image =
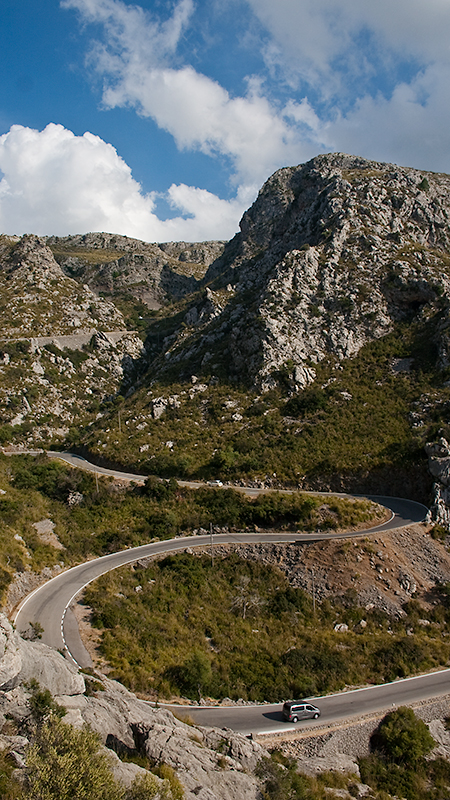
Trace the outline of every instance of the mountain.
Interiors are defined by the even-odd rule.
[[[0,236],[0,441],[7,451],[52,447],[74,449],[100,464],[119,464],[152,475],[279,488],[286,486],[410,497],[432,506],[429,520],[443,525],[399,531],[389,543],[377,538],[378,552],[368,543],[351,554],[346,544],[312,547],[299,575],[291,551],[248,547],[244,557],[278,564],[307,592],[311,572],[318,600],[331,591],[356,604],[356,582],[363,575],[367,587],[365,610],[384,608],[388,588],[397,614],[407,613],[415,627],[445,625],[445,580],[445,548],[428,536],[448,542],[450,520],[450,177],[334,153],[277,172],[266,182],[231,242],[147,243],[103,232],[66,237]],[[61,656],[38,642],[22,641],[3,616],[0,620],[0,689],[4,778],[25,768],[26,748],[39,729],[31,717],[37,710],[48,715],[53,703],[47,689],[68,709],[66,719],[78,728],[87,722],[108,746],[134,757],[145,754],[155,765],[161,758],[178,773],[187,797],[255,797],[288,774],[283,762],[261,762],[256,776],[255,764],[264,753],[259,745],[227,730],[195,729],[163,710],[150,708],[114,681],[78,675]],[[21,499],[11,464],[4,464],[2,586],[6,588],[14,572],[14,589],[21,597],[37,581],[63,569],[61,543],[51,532],[67,518],[55,504],[40,499],[27,464],[22,457],[26,497]],[[102,548],[130,544],[135,524],[150,535],[175,529],[178,519],[164,502],[170,490],[176,503],[181,499],[177,486],[149,480],[145,491],[163,501],[150,519],[136,505],[125,506],[126,491],[115,483],[95,487]],[[70,490],[64,509],[73,517],[65,532],[86,556],[95,551],[92,531],[83,510],[83,477],[52,475],[44,457],[36,466],[41,481],[49,480],[54,491]],[[354,741],[361,747],[361,722],[345,754],[340,730],[331,749],[309,739],[304,747],[289,741],[284,754],[304,757],[304,769],[356,768]],[[209,491],[211,515],[219,520],[232,513],[233,493]],[[408,650],[412,660],[424,657],[412,640],[393,640],[379,658],[390,658]],[[145,770],[109,755],[114,773],[128,784]],[[425,711],[442,746],[448,744],[442,721],[448,709]],[[40,576],[26,569],[32,558],[36,570],[46,565]],[[368,721],[364,732],[367,749],[373,729]],[[329,520],[333,507],[323,504],[324,520]]]
[[[439,365],[447,366],[447,342],[449,283],[449,246],[450,178],[339,154],[320,156],[299,167],[279,170],[265,183],[252,207],[244,215],[240,223],[241,231],[225,248],[225,252],[209,268],[203,282],[208,287],[203,298],[192,303],[185,319],[190,334],[183,330],[164,352],[166,363],[195,361],[196,369],[226,365],[229,378],[248,381],[264,391],[276,385],[276,373],[288,363],[294,384],[302,387],[314,378],[314,364],[330,356],[341,360],[356,355],[363,345],[392,331],[396,323],[438,313],[440,323],[436,332]],[[224,354],[221,361],[216,357],[219,350]]]
[[[90,233],[85,235],[62,237],[48,237],[47,244],[65,273],[89,285],[94,292],[116,297],[124,293],[153,310],[173,299],[183,297],[196,289],[198,279],[202,278],[210,264],[223,252],[225,242],[206,242],[198,243],[174,242],[152,244],[122,236],[103,233]]]
[[[155,474],[235,480],[245,478],[268,485],[286,482],[301,486],[405,493],[428,502],[436,473],[430,474],[424,446],[428,440],[450,438],[449,423],[450,177],[341,154],[321,155],[300,166],[280,169],[264,184],[256,200],[240,221],[240,232],[229,242],[151,244],[101,232],[62,238],[2,237],[0,244],[1,336],[0,437],[4,443],[82,447],[105,463],[124,463]]]
[[[214,242],[195,245],[180,243],[153,245],[109,234],[88,234],[64,238],[50,237],[47,241],[32,235],[0,238],[0,315],[2,331],[0,339],[2,381],[0,388],[0,405],[3,422],[13,427],[14,438],[29,434],[36,443],[67,435],[70,426],[77,426],[81,420],[88,421],[98,412],[100,403],[115,396],[134,369],[134,363],[143,353],[143,340],[134,327],[143,327],[141,312],[150,314],[164,302],[183,295],[197,283],[193,271],[203,275],[212,259],[223,249],[223,243]],[[5,430],[2,439],[10,437],[11,431]]]

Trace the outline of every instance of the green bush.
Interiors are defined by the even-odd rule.
[[[3,445],[11,441],[14,433],[14,428],[10,425],[4,424],[0,426],[0,444]]]
[[[426,192],[428,192],[430,187],[428,179],[425,176],[419,184],[418,183],[418,188],[423,191]]]
[[[158,800],[175,800],[175,796],[171,791],[170,783],[166,780],[162,785],[158,782],[153,774],[149,773],[145,775],[139,776],[134,780],[132,786],[124,793],[124,800],[153,800],[153,798],[158,797]]]
[[[306,388],[287,402],[283,410],[285,414],[296,417],[300,417],[314,414],[318,411],[326,408],[328,403],[328,398],[326,392],[322,389],[315,386],[311,386]]]
[[[449,535],[449,531],[442,525],[436,524],[430,531],[431,537],[435,540],[441,541],[445,541],[446,537]]]
[[[48,689],[41,689],[38,682],[34,679],[30,682],[29,687],[32,693],[28,702],[32,715],[35,721],[40,725],[46,719],[52,716],[62,718],[66,713],[66,709],[55,701]]]
[[[435,742],[431,735],[427,726],[424,722],[416,717],[412,709],[402,706],[387,715],[381,722],[373,739],[374,748],[382,752],[385,759],[400,764],[410,767],[416,766],[435,746]]]
[[[168,796],[168,800],[183,800],[184,796],[184,791],[181,783],[174,772],[173,768],[163,762],[161,764],[154,768],[153,772],[159,777],[166,782],[170,788],[170,796]],[[164,800],[164,796],[163,794],[162,800]]]
[[[123,800],[123,790],[114,780],[106,757],[100,750],[100,740],[98,735],[87,729],[77,730],[63,723],[59,718],[52,715],[38,730],[34,741],[27,753],[27,784],[24,796],[30,800],[97,800]]]
[[[405,707],[400,707],[383,718],[371,740],[372,753],[369,757],[360,759],[359,763],[362,780],[375,789],[381,791],[388,789],[390,794],[410,800],[439,800],[448,796],[450,780],[450,770],[448,764],[443,765],[442,760],[430,761],[425,760],[435,745],[435,743],[425,723],[416,717],[412,709]]]
[[[157,782],[153,774],[149,773],[138,776],[128,789],[114,779],[107,754],[102,750],[99,736],[88,728],[78,730],[62,722],[59,717],[50,712],[37,728],[33,742],[27,752],[26,782],[23,796],[24,800],[153,800],[156,796],[162,800],[183,800],[184,794],[182,786],[172,769],[164,764],[155,767],[153,771],[164,783]],[[1,800],[13,800],[22,796],[18,793],[9,773],[2,775],[2,767],[0,758],[0,787],[6,787]]]
[[[323,797],[322,792],[314,792],[315,781],[297,772],[295,759],[283,756],[279,751],[274,751],[269,758],[263,758],[258,764],[256,773],[263,783],[263,800],[318,800]]]
[[[0,797],[4,800],[23,800],[23,793],[21,784],[17,781],[14,778],[15,763],[7,751],[5,750],[0,752]]]

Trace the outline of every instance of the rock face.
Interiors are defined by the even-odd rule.
[[[104,691],[98,692],[96,697],[56,698],[69,709],[67,720],[76,726],[86,723],[100,734],[106,744],[120,751],[137,747],[156,763],[163,761],[175,770],[185,789],[186,800],[200,797],[204,800],[239,800],[243,797],[256,800],[258,796],[258,783],[251,774],[260,758],[267,753],[261,746],[227,729],[195,728],[178,720],[167,710],[153,708],[147,703],[138,699],[116,682],[104,680]]]
[[[129,305],[133,298],[152,309],[195,290],[210,264],[223,250],[224,242],[150,244],[110,234],[93,233],[82,236],[40,238],[33,235],[18,237],[0,236],[0,319],[1,325],[0,358],[0,415],[2,423],[13,425],[15,438],[20,437],[22,427],[26,428],[26,444],[37,446],[44,440],[64,439],[70,428],[94,420],[100,403],[120,392],[124,395],[139,374],[144,350],[143,338],[134,331],[112,298],[117,296]],[[20,386],[16,377],[20,371]]]
[[[428,456],[429,470],[436,480],[433,486],[433,499],[429,514],[429,520],[437,523],[445,527],[450,531],[450,447],[446,439],[441,437],[438,443],[428,443],[425,448]]]
[[[98,733],[106,746],[119,754],[137,750],[147,755],[156,764],[163,762],[170,765],[176,772],[185,789],[185,800],[239,800],[243,797],[249,800],[256,800],[259,796],[259,783],[251,774],[260,758],[268,753],[258,744],[227,729],[195,728],[177,719],[167,710],[153,708],[150,704],[138,699],[118,683],[105,679],[100,683],[94,682],[88,695],[84,694],[85,682],[81,674],[58,653],[40,642],[25,641],[15,632],[5,616],[0,614],[0,729],[7,715],[20,724],[29,714],[30,681],[34,679],[44,688],[50,691],[58,703],[67,709],[64,721],[77,727],[87,724]],[[17,767],[25,767],[27,738],[0,736],[0,749],[12,750]],[[117,779],[129,786],[136,775],[145,773],[143,769],[133,764],[124,764],[111,752],[111,767]]]
[[[95,330],[112,330],[125,328],[123,316],[112,303],[96,296],[89,288],[66,276],[43,239],[33,235],[26,235],[17,242],[11,239],[3,241],[0,253],[0,274],[2,325],[2,339],[13,337],[17,339],[36,336],[49,336],[88,332]]]
[[[2,377],[0,389],[0,413],[3,423],[8,423],[18,430],[24,424],[29,427],[32,441],[36,443],[51,436],[65,436],[70,425],[76,425],[81,417],[98,408],[97,401],[117,393],[123,383],[130,380],[143,351],[143,342],[137,334],[127,330],[124,317],[112,302],[97,296],[86,284],[82,285],[64,273],[44,240],[27,234],[19,240],[3,238],[0,244],[0,319],[2,323],[0,369]],[[16,381],[20,371],[20,386]]]
[[[0,613],[0,691],[7,692],[22,684],[27,683],[34,679],[53,694],[73,695],[83,693],[85,689],[84,679],[77,669],[62,657],[59,653],[40,643],[25,641],[15,632],[5,616]]]
[[[209,295],[191,307],[185,320],[192,333],[166,343],[166,361],[182,363],[185,357],[213,368],[219,351],[226,352],[229,376],[255,382],[259,388],[270,389],[281,369],[288,369],[294,386],[303,387],[314,378],[313,364],[328,356],[340,359],[356,354],[362,345],[389,332],[396,321],[440,311],[436,340],[440,364],[447,364],[450,282],[448,272],[450,177],[379,163],[341,154],[319,156],[301,167],[280,169],[264,184],[254,205],[242,216],[240,233],[227,245],[223,254],[210,267],[204,280],[210,284]]]
[[[257,798],[257,782],[250,774],[265,751],[260,745],[227,729],[195,728],[174,718],[168,710],[151,708],[149,704],[139,700],[116,682],[105,680],[105,691],[99,692],[95,698],[75,698],[70,702],[69,721],[76,725],[86,722],[101,735],[103,741],[119,750],[132,749],[137,746],[154,762],[164,761],[174,769],[186,789],[186,798],[202,797],[206,800],[237,800],[241,797]],[[61,702],[67,706],[66,698],[60,698]]]
[[[182,297],[196,289],[198,280],[203,277],[209,265],[222,253],[225,243],[216,241],[199,243],[173,242],[158,244],[145,243],[128,237],[104,233],[90,233],[85,235],[62,237],[48,237],[47,242],[65,273],[89,285],[96,293],[105,292],[126,291],[153,310],[169,299]]]

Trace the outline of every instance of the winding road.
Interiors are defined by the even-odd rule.
[[[76,619],[70,608],[72,602],[85,586],[108,571],[152,555],[180,551],[190,547],[220,544],[267,542],[309,542],[340,538],[359,537],[400,527],[423,520],[428,509],[422,504],[398,498],[367,496],[391,511],[390,519],[380,525],[358,532],[334,534],[316,533],[239,533],[181,537],[165,541],[154,542],[98,558],[67,570],[36,589],[21,604],[14,619],[17,629],[22,632],[31,623],[39,623],[44,629],[41,641],[66,653],[81,667],[92,667],[92,662],[81,640]],[[324,722],[386,709],[392,705],[405,704],[450,692],[450,669],[423,676],[316,699],[322,711],[322,719],[316,722],[308,721],[308,725],[316,726]],[[286,723],[282,723],[280,704],[272,705],[217,707],[177,707],[179,712],[186,713],[199,724],[227,727],[245,733],[268,733],[286,729]],[[49,452],[47,456],[61,459],[76,467],[127,481],[142,482],[146,476],[101,468],[74,454]],[[253,495],[265,490],[243,488],[240,491]],[[205,484],[189,483],[193,487]]]

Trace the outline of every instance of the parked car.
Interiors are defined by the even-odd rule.
[[[295,723],[302,719],[315,719],[319,718],[321,714],[320,709],[313,705],[304,701],[298,700],[292,700],[284,703],[283,708],[283,719],[287,721]]]

